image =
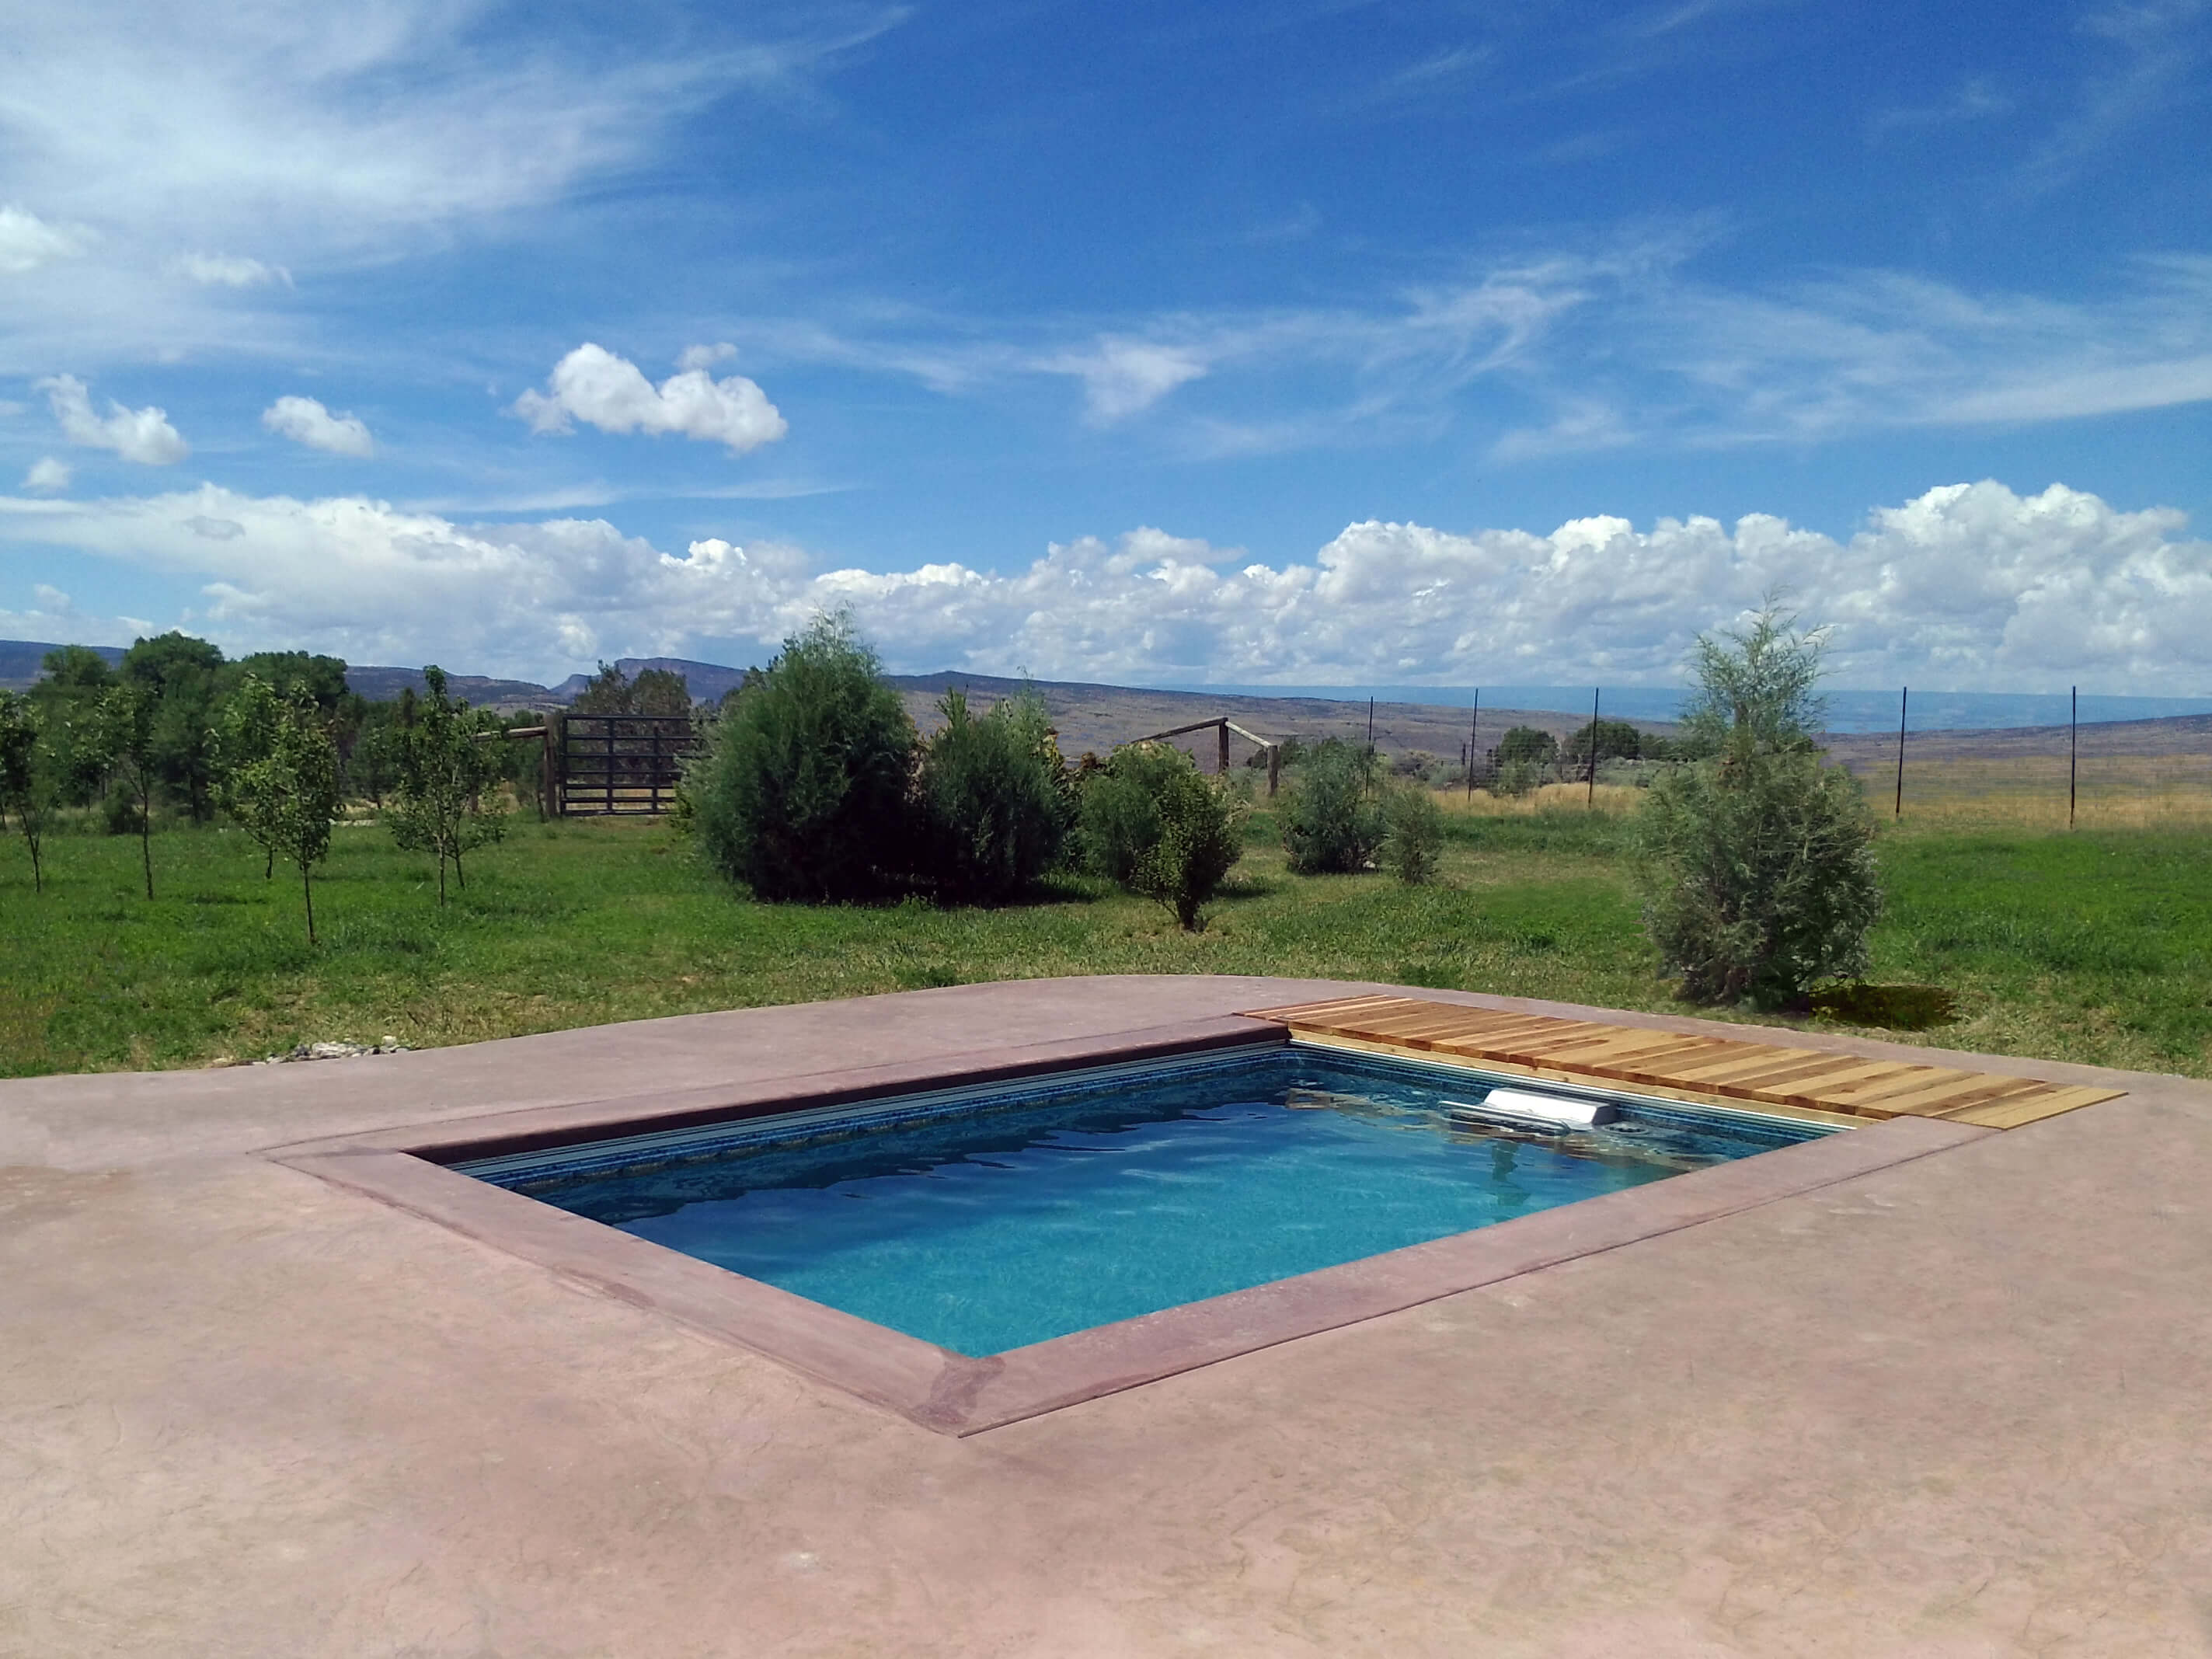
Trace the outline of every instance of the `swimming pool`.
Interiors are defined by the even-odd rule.
[[[1611,1120],[1565,1126],[1491,1109],[1498,1084],[1459,1069],[1293,1043],[1085,1070],[462,1161],[453,1170],[965,1356],[986,1356],[1470,1231],[1820,1136],[1826,1127],[1801,1121],[1533,1084],[1573,1116]]]

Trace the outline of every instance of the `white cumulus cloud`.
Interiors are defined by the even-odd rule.
[[[125,459],[149,465],[172,465],[190,453],[190,446],[169,422],[164,410],[152,405],[133,410],[112,399],[105,416],[94,412],[86,384],[66,374],[35,381],[34,387],[46,393],[53,416],[69,441],[81,446],[109,449]]]
[[[41,493],[55,493],[68,489],[73,475],[71,468],[64,462],[52,457],[44,457],[34,462],[26,473],[22,486],[27,490]]]
[[[264,428],[305,446],[334,453],[362,458],[372,455],[375,446],[367,425],[350,413],[334,416],[319,400],[295,395],[279,397],[260,416]]]
[[[0,274],[23,274],[56,259],[70,257],[83,251],[84,234],[50,224],[18,205],[0,205]]]
[[[1025,568],[994,574],[949,560],[902,570],[825,569],[789,544],[703,538],[669,552],[599,518],[476,526],[357,496],[312,501],[246,495],[214,487],[149,497],[66,501],[0,499],[0,539],[88,553],[197,583],[203,604],[176,621],[241,650],[280,646],[331,651],[356,661],[441,662],[550,678],[617,655],[763,656],[816,611],[845,604],[897,670],[961,669],[1095,680],[1314,684],[1671,684],[1696,635],[1736,620],[1778,586],[1790,591],[1808,622],[1833,624],[1836,684],[2002,689],[2078,684],[2118,690],[2201,688],[2212,679],[2212,548],[2172,509],[2127,510],[2060,483],[2028,495],[1990,481],[1944,486],[1873,514],[1844,540],[1765,516],[1664,519],[1645,528],[1606,514],[1572,520],[1546,533],[1509,528],[1455,530],[1377,520],[1352,525],[1309,556],[1273,562],[1153,528],[1054,544]]]
[[[756,382],[735,374],[716,381],[694,356],[698,352],[723,355],[719,348],[690,348],[684,356],[688,366],[655,387],[635,364],[590,342],[564,356],[550,374],[548,392],[527,391],[512,406],[538,433],[566,433],[577,419],[610,433],[677,434],[696,440],[721,442],[735,454],[780,440],[787,433],[787,424]]]

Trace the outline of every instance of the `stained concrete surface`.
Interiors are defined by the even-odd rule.
[[[701,1016],[405,1055],[250,1070],[0,1083],[0,1654],[50,1656],[1389,1655],[2193,1655],[2212,1651],[2211,1088],[2180,1080],[2021,1062],[1976,1063],[2130,1089],[2128,1097],[1824,1189],[975,1436],[951,1440],[426,1221],[253,1156],[258,1147],[385,1126],[1115,1031],[1371,988],[1252,979],[1114,979],[936,990],[851,1004]]]

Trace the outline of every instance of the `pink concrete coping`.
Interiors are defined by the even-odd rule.
[[[2000,1132],[1941,1120],[1899,1117],[1424,1243],[981,1358],[964,1356],[442,1167],[449,1162],[657,1129],[681,1127],[1066,1068],[1286,1040],[1276,1023],[1231,1016],[1123,1033],[776,1081],[747,1089],[704,1090],[502,1114],[271,1149],[264,1157],[424,1218],[710,1336],[767,1357],[940,1434],[970,1435],[1194,1369],[1813,1191]]]

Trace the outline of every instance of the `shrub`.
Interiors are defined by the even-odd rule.
[[[1435,799],[1425,787],[1407,786],[1393,789],[1382,799],[1382,813],[1385,831],[1380,854],[1382,866],[1406,884],[1421,884],[1433,878],[1439,863],[1443,839],[1443,817]]]
[[[1551,764],[1558,756],[1559,744],[1552,734],[1539,728],[1518,725],[1508,730],[1490,754],[1493,763],[1502,767],[1515,762],[1527,762],[1539,767]]]
[[[916,736],[896,692],[883,680],[876,654],[857,638],[847,617],[819,617],[805,631],[787,640],[769,668],[726,703],[706,750],[686,774],[699,847],[714,866],[764,900],[851,900],[879,894],[911,870],[915,861],[908,798]]]
[[[1561,753],[1568,763],[1587,765],[1590,757],[1594,725],[1597,757],[1601,763],[1610,758],[1637,759],[1641,754],[1644,737],[1640,730],[1630,722],[1601,719],[1581,726],[1570,734]]]
[[[1861,977],[1869,966],[1869,936],[1883,903],[1873,850],[1875,823],[1855,779],[1822,761],[1812,736],[1822,711],[1814,695],[1823,637],[1802,634],[1771,603],[1747,632],[1699,641],[1692,667],[1699,685],[1685,724],[1713,757],[1675,767],[1653,781],[1637,818],[1638,864],[1647,927],[1666,970],[1680,976],[1686,995],[1706,1002],[1745,1000],[1770,1008],[1799,1001],[1817,981]]]
[[[1074,804],[1042,701],[1031,691],[1000,702],[979,717],[970,714],[963,692],[948,690],[939,705],[945,724],[923,745],[917,789],[927,832],[927,872],[941,898],[957,902],[999,903],[1030,886],[1060,859],[1073,818]]]
[[[1201,775],[1188,756],[1165,745],[1146,744],[1121,749],[1084,786],[1081,799],[1081,836],[1086,859],[1100,874],[1170,908],[1185,931],[1197,931],[1203,926],[1202,908],[1241,855],[1243,805]]]
[[[1371,793],[1376,766],[1372,753],[1332,738],[1309,751],[1294,791],[1282,811],[1284,840],[1290,870],[1299,874],[1350,872],[1366,869],[1384,836],[1382,812]]]
[[[1523,758],[1516,758],[1499,765],[1491,784],[1492,793],[1503,797],[1517,798],[1528,794],[1542,782],[1542,770],[1537,763]]]

